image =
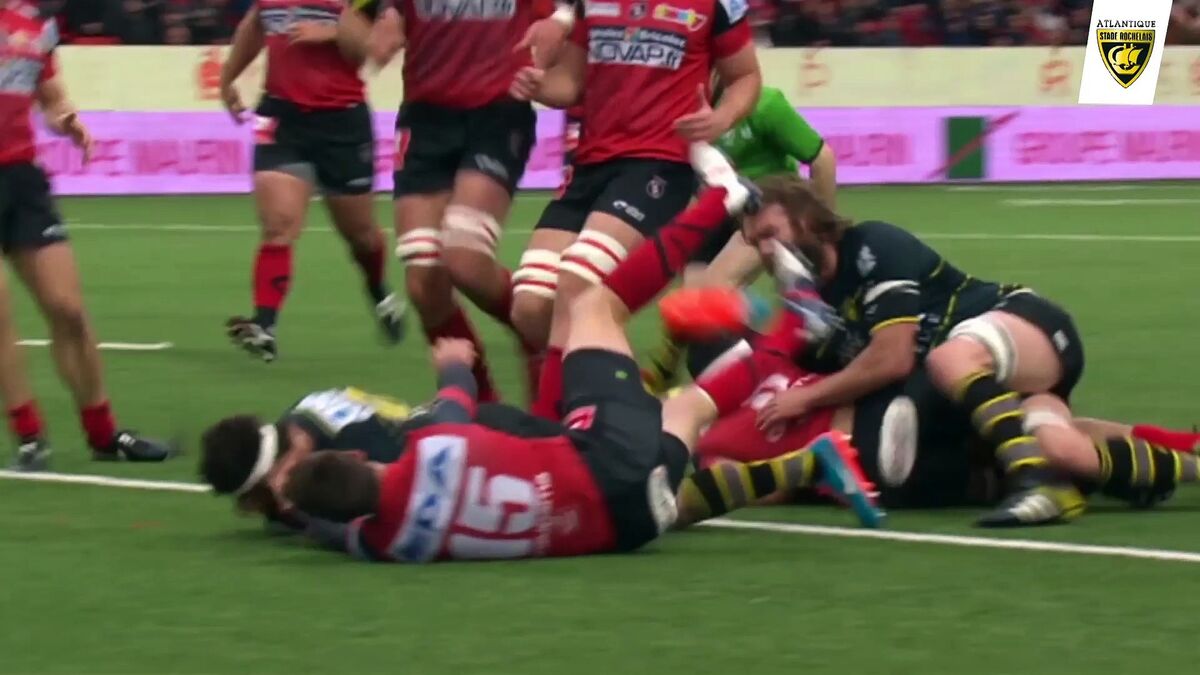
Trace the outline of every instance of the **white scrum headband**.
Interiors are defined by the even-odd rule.
[[[278,431],[274,425],[265,425],[259,428],[260,442],[257,458],[251,472],[245,481],[235,492],[235,496],[242,496],[255,486],[268,474],[278,455],[279,445]]]

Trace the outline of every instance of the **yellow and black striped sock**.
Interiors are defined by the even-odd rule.
[[[992,370],[982,370],[965,377],[956,387],[957,401],[970,412],[972,422],[982,438],[989,442],[995,450],[996,457],[1007,474],[1023,468],[1046,466],[1048,462],[1035,438],[1024,430],[1024,415],[1019,394],[1007,389],[997,380]]]
[[[812,486],[817,478],[815,458],[807,449],[801,449],[770,460],[749,463],[721,462],[706,469],[698,470],[684,480],[679,491],[680,514],[676,525],[681,526],[723,515],[780,491]]]
[[[1176,452],[1132,437],[1114,437],[1094,443],[1100,467],[1099,482],[1100,491],[1105,495],[1128,502],[1137,507],[1149,507],[1169,499],[1179,484],[1200,482],[1200,460],[1193,454]]]

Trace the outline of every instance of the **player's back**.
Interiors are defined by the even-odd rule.
[[[358,67],[346,60],[334,42],[296,43],[292,42],[292,32],[299,23],[315,23],[327,26],[335,25],[346,5],[345,0],[258,0],[260,20],[266,40],[267,57],[266,90],[268,95],[294,104],[305,110],[343,109],[365,101],[364,84],[358,73]]]
[[[585,3],[584,18],[578,22],[571,40],[586,50],[588,63],[583,94],[584,127],[577,159],[582,164],[591,164],[628,156],[687,162],[687,142],[674,131],[675,119],[698,110],[698,87],[706,88],[715,60],[730,55],[750,42],[750,34],[744,20],[747,4],[742,0],[682,0],[668,4],[652,4],[637,0]]]
[[[399,5],[405,24],[407,42],[404,65],[405,102],[421,102],[461,109],[477,108],[507,97],[508,90],[517,71],[530,63],[529,50],[515,50],[516,46],[534,20],[548,15],[552,8],[551,0],[402,0]]]
[[[495,559],[579,555],[611,550],[616,540],[604,498],[585,464],[567,436],[522,438],[476,424],[440,424],[410,433],[404,455],[386,470],[377,515],[356,522],[351,539],[366,556],[414,563],[442,559]]]
[[[396,460],[404,450],[405,445],[402,439],[405,424],[412,420],[412,410],[405,404],[351,387],[315,391],[305,396],[287,410],[280,421],[298,425],[312,437],[317,450],[362,450],[371,461],[388,463]]]

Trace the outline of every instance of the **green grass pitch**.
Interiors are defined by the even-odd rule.
[[[1075,673],[1192,672],[1200,567],[1187,562],[710,529],[669,536],[642,553],[623,557],[410,567],[360,564],[263,534],[257,521],[235,518],[227,501],[201,495],[1,480],[0,485],[0,673],[571,673],[897,673]],[[265,366],[232,349],[222,334],[224,318],[249,309],[249,264],[257,238],[247,197],[62,199],[82,265],[89,308],[103,341],[174,343],[164,352],[106,352],[107,378],[120,422],[155,435],[194,437],[217,416],[243,410],[273,416],[302,392],[350,383],[417,401],[431,392],[431,375],[419,334],[392,350],[379,345],[358,278],[318,203],[299,246],[293,290],[281,318],[279,362]],[[1196,294],[1200,185],[1180,183],[1126,186],[862,188],[843,192],[843,209],[858,219],[885,218],[923,234],[951,260],[977,275],[1029,284],[1072,309],[1086,338],[1087,372],[1076,402],[1081,414],[1187,426],[1195,419],[1200,294]],[[1024,539],[1200,552],[1197,493],[1185,489],[1170,506],[1149,514],[1101,503],[1077,525],[1011,534]],[[194,481],[195,454],[162,466],[99,466],[87,462],[68,395],[56,379],[46,348],[30,348],[29,361],[57,450],[56,471]],[[969,512],[892,513],[894,530],[955,535],[1005,536],[971,530]],[[499,384],[512,399],[522,396],[514,346],[501,330],[479,318]],[[849,515],[832,509],[787,507],[740,513],[742,519],[825,525],[849,525]],[[502,249],[503,260],[514,264],[546,195],[521,195]],[[42,322],[24,296],[18,300],[18,322],[26,338],[46,337]],[[634,342],[647,347],[655,337],[652,315],[635,324]],[[378,202],[381,221],[390,224],[390,204]]]

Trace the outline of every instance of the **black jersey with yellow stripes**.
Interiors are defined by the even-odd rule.
[[[828,347],[843,366],[865,348],[873,333],[888,326],[903,323],[918,323],[918,357],[922,359],[928,350],[944,341],[949,330],[959,322],[987,311],[997,304],[1005,288],[998,284],[973,278],[945,260],[940,254],[906,230],[886,222],[868,221],[848,228],[838,245],[836,277],[821,289],[821,296],[837,310],[846,326]]]
[[[412,418],[412,411],[406,404],[381,396],[370,394],[355,388],[342,388],[313,392],[302,398],[285,413],[280,421],[298,425],[312,435],[316,449],[339,450],[361,450],[373,461],[389,463],[398,459],[404,448],[403,425]]]

